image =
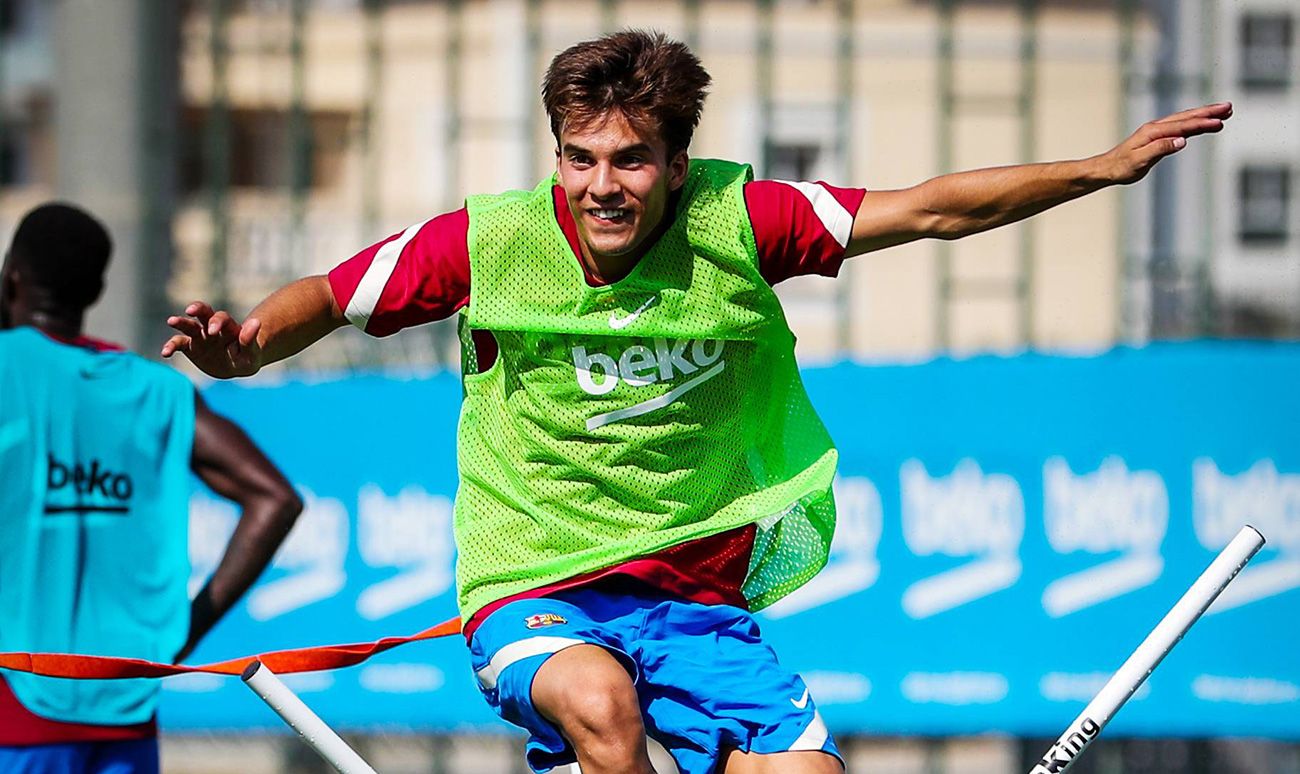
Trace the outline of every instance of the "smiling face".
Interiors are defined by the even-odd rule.
[[[616,111],[586,125],[561,130],[557,155],[558,177],[576,224],[585,258],[598,264],[602,261],[634,261],[650,246],[647,241],[663,221],[670,193],[680,188],[686,180],[688,158],[685,150],[670,154],[667,145],[657,133],[644,132],[627,120],[622,113]]]

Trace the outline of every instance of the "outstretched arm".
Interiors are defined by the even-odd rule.
[[[1232,112],[1231,103],[1220,103],[1184,111],[1147,123],[1110,151],[1080,160],[990,168],[940,176],[908,189],[867,192],[856,214],[846,255],[852,256],[924,238],[955,239],[1022,220],[1050,208],[1109,186],[1135,182],[1143,178],[1158,161],[1184,148],[1189,137],[1220,131]]]
[[[241,516],[216,570],[192,602],[190,628],[186,643],[175,657],[178,662],[187,657],[200,640],[238,600],[264,570],[302,510],[302,502],[285,477],[237,425],[210,410],[202,399],[195,395],[196,423],[191,466],[196,475],[216,493],[236,502],[241,507]]]
[[[300,279],[275,291],[253,309],[242,324],[225,311],[215,311],[206,302],[196,301],[187,306],[183,315],[169,317],[167,323],[178,332],[163,345],[161,353],[165,359],[181,351],[204,373],[217,378],[228,378],[253,375],[263,366],[294,355],[347,322],[343,312],[338,306],[326,277],[319,275]]]

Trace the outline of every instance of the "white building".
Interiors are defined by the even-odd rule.
[[[1238,0],[1218,4],[1212,21],[1215,56],[1208,69],[1213,91],[1233,101],[1235,109],[1231,142],[1221,143],[1214,158],[1212,193],[1220,227],[1214,235],[1213,282],[1225,322],[1248,334],[1300,333],[1300,213],[1295,188],[1300,166],[1300,59],[1295,52],[1296,27],[1300,6],[1287,0]],[[1197,3],[1183,3],[1188,12],[1197,7]],[[1244,329],[1254,318],[1257,328]]]
[[[1143,186],[1127,196],[1125,334],[1132,339],[1217,335],[1273,338],[1300,336],[1300,211],[1293,193],[1300,157],[1300,62],[1293,51],[1299,6],[1286,0],[1206,0],[1202,2],[1150,2],[1160,34],[1148,49],[1135,49],[1130,63],[1129,115],[1157,114],[1166,108],[1225,100],[1234,103],[1234,115],[1221,138],[1189,146],[1174,164],[1162,165]]]

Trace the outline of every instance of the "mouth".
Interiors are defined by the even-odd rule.
[[[626,208],[592,208],[586,210],[589,218],[599,225],[614,226],[629,223],[631,219],[631,211]]]

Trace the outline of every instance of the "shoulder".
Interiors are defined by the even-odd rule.
[[[837,187],[821,182],[761,180],[747,183],[744,190],[745,204],[755,238],[764,277],[773,284],[795,276],[814,274],[835,277],[844,258],[855,215],[865,195],[865,190]]]
[[[725,160],[700,158],[702,159],[690,159],[687,186],[701,191],[719,190],[748,183],[753,180],[753,171],[751,165]]]
[[[7,346],[24,346],[46,339],[36,329],[25,326],[22,326],[3,330],[0,330],[0,344]]]
[[[465,200],[466,208],[471,218],[476,218],[486,213],[503,208],[525,208],[540,202],[549,202],[554,181],[554,176],[549,176],[541,180],[532,190],[510,190],[494,193],[469,195]]]
[[[83,336],[66,347],[80,353],[84,359],[81,368],[87,376],[109,376],[115,374],[129,374],[133,378],[174,391],[193,392],[193,385],[189,378],[170,364],[156,361],[112,343]]]
[[[865,189],[837,187],[821,181],[756,180],[745,184],[745,201],[751,217],[755,223],[777,221],[784,227],[806,228],[827,231],[842,245],[847,244],[855,215],[865,195]]]
[[[735,213],[743,219],[745,207],[743,193],[744,185],[753,178],[752,169],[749,165],[714,159],[691,159],[686,180],[681,189],[681,211],[688,210],[694,213],[716,212]]]
[[[22,326],[0,332],[0,350],[15,354],[5,360],[12,360],[28,368],[33,362],[47,362],[57,360],[66,360],[70,356],[80,356],[86,352],[73,344],[48,336],[34,327]]]

